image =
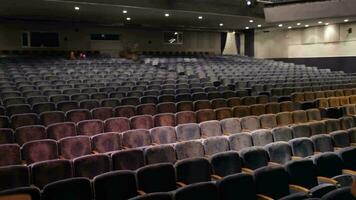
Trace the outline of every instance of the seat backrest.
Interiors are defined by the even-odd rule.
[[[177,179],[178,182],[181,182],[185,184],[190,184],[202,182],[206,182],[211,180],[212,168],[208,160],[204,158],[189,158],[191,159],[186,159],[179,161],[175,164]]]
[[[42,195],[42,198],[46,200],[55,200],[68,199],[72,199],[91,200],[92,198],[92,190],[90,180],[86,178],[69,178],[71,179],[67,179],[54,182],[49,184],[44,187]]]
[[[135,172],[126,170],[121,170],[119,171],[114,171],[106,173],[96,176],[93,180],[93,187],[95,194],[96,199],[117,200],[124,200],[129,199],[138,195],[136,183]]]

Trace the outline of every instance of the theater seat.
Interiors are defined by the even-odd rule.
[[[118,171],[114,171],[106,173],[96,176],[93,180],[93,187],[95,194],[95,200],[125,200],[129,199],[138,195],[137,189],[136,182],[135,172],[126,170],[122,170]]]
[[[216,155],[211,156],[210,161],[213,168],[214,174],[215,176],[222,177],[228,176],[234,174],[241,173],[242,167],[241,159],[238,153],[234,151],[226,151],[228,152],[223,152],[215,154]]]
[[[310,191],[307,192],[313,196],[311,197],[315,197],[320,198],[326,194],[327,193],[335,189],[336,189],[336,185],[328,183],[320,183],[319,185],[318,178],[317,169],[312,160],[302,159],[304,160],[291,161],[291,162],[286,164],[285,168],[289,175],[289,180],[291,184],[303,187],[308,190]]]
[[[206,183],[198,183],[187,186],[179,189],[174,192],[174,199],[177,200],[203,199],[206,200],[219,200],[219,193],[217,187],[214,183],[208,182]]]
[[[176,183],[176,179],[174,166],[172,164],[164,163],[159,163],[161,164],[148,165],[139,169],[137,172],[138,188],[140,190],[146,193],[161,192],[166,192],[175,190],[177,188]]]
[[[29,170],[27,166],[19,165],[14,165],[10,166],[6,166],[0,167],[0,191],[10,189],[21,187],[26,187],[30,186],[30,174]]]
[[[254,178],[258,195],[261,195],[269,197],[273,199],[288,200],[302,200],[307,198],[307,193],[302,190],[297,190],[297,193],[290,193],[290,189],[297,189],[289,185],[290,184],[287,172],[285,172],[284,168],[280,167],[273,167],[267,166],[256,170],[254,174]]]
[[[323,177],[318,179],[325,181],[324,182],[335,184],[338,184],[343,187],[347,186],[351,186],[352,182],[352,176],[356,173],[352,171],[345,171],[343,168],[343,163],[341,159],[337,154],[331,152],[327,152],[325,153],[319,154],[313,157],[314,164],[317,166],[318,176],[319,176]]]
[[[39,197],[41,196],[40,191],[38,188],[34,187],[18,187],[18,188],[6,190],[0,192],[0,200],[38,200],[42,199]]]
[[[191,159],[186,159],[179,161],[175,164],[177,180],[180,184],[181,185],[187,185],[195,183],[204,182],[210,181],[211,179],[212,172],[212,168],[208,160],[204,158],[189,158]]]
[[[56,160],[52,160],[37,162],[31,165],[30,164],[31,176],[32,184],[41,189],[46,185],[52,182],[53,182],[73,177],[73,171],[72,164],[70,160],[62,159],[54,159]]]
[[[92,190],[90,180],[86,178],[70,178],[63,180],[54,182],[47,185],[43,188],[42,197],[43,200],[54,200],[73,199],[88,200],[92,200]]]

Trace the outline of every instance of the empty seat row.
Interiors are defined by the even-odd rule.
[[[66,160],[54,160],[33,164],[29,169],[24,166],[0,167],[0,190],[30,186],[30,183],[43,190],[43,198],[53,195],[50,199],[61,197],[63,198],[78,195],[85,199],[92,199],[92,192],[90,188],[94,189],[95,199],[126,199],[144,194],[160,192],[169,192],[189,189],[189,187],[215,180],[218,187],[230,191],[221,199],[246,198],[257,199],[256,190],[264,195],[275,198],[280,198],[291,195],[290,199],[295,199],[295,195],[301,197],[321,197],[340,186],[347,187],[352,184],[352,175],[355,169],[353,158],[356,152],[354,148],[345,150],[339,153],[324,153],[317,155],[312,159],[302,159],[294,161],[278,166],[262,166],[247,172],[246,159],[242,157],[236,152],[229,152],[217,154],[209,159],[200,157],[182,160],[174,164],[164,163],[148,165],[140,168],[135,171],[122,170],[110,172],[102,163],[102,159],[96,158],[97,165],[88,167],[88,163],[94,165],[94,160],[90,162],[83,160],[75,160],[73,164]],[[87,189],[82,189],[81,183],[87,182]],[[93,188],[87,178],[93,179]],[[195,197],[200,198],[201,193],[197,193]],[[210,199],[209,194],[205,199]],[[232,197],[230,193],[236,193]],[[11,173],[12,177],[6,176]],[[290,193],[290,189],[295,192]],[[215,197],[211,199],[220,199]]]
[[[143,129],[131,130],[120,133],[104,133],[96,135],[92,137],[84,136],[65,136],[57,141],[50,139],[35,140],[24,143],[22,147],[16,144],[4,144],[0,145],[0,165],[10,165],[19,164],[23,161],[28,164],[41,161],[59,158],[73,159],[85,155],[101,153],[108,153],[119,151],[118,155],[130,155],[134,160],[126,158],[127,164],[135,166],[143,164],[145,159],[148,164],[159,162],[173,162],[187,158],[203,156],[210,156],[217,153],[231,150],[238,151],[254,146],[263,146],[271,144],[271,146],[282,146],[286,152],[279,152],[280,160],[282,154],[288,154],[287,161],[292,158],[292,148],[295,156],[304,157],[313,155],[316,152],[326,152],[355,145],[356,131],[352,128],[346,131],[336,131],[326,134],[308,135],[309,127],[296,126],[291,128],[283,127],[270,130],[264,129],[257,130],[250,133],[245,132],[232,134],[224,137],[218,121],[210,121],[210,123],[201,123],[200,127],[196,124],[188,124],[175,127],[160,127],[154,128],[149,131]],[[138,158],[142,158],[142,162],[134,163]],[[139,150],[135,148],[144,148],[145,150]]]

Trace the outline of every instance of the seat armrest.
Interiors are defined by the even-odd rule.
[[[334,147],[334,151],[338,151],[342,149],[341,147]]]
[[[302,157],[296,156],[292,156],[292,158],[291,156],[292,160],[298,160],[302,159]]]
[[[253,170],[248,168],[242,168],[243,169],[241,169],[243,173],[244,171],[244,173],[252,175],[253,174]]]
[[[257,194],[258,199],[261,200],[274,200],[274,199],[265,195],[259,194]]]
[[[141,190],[137,190],[138,194],[141,195],[141,196],[147,194],[145,192]]]
[[[318,181],[326,183],[329,183],[335,185],[339,183],[337,181],[330,178],[325,177],[321,176],[316,177],[318,178]]]
[[[91,152],[94,154],[99,154],[99,152],[94,150]]]
[[[231,133],[229,132],[224,132],[223,134],[227,136],[231,135]]]
[[[222,177],[217,175],[211,175],[211,178],[214,180],[218,180],[222,179]]]
[[[274,162],[268,162],[268,165],[271,166],[283,166],[281,164]]]
[[[27,166],[27,162],[25,160],[21,160],[21,164],[25,166]]]
[[[314,155],[317,155],[321,153],[322,152],[318,152],[316,151],[315,150]]]
[[[160,144],[154,143],[151,144],[154,146],[158,145]]]
[[[181,182],[176,182],[176,184],[178,188],[185,187],[187,185],[185,183]]]
[[[342,172],[344,174],[352,175],[356,175],[356,171],[347,169],[343,169]]]
[[[310,193],[309,189],[306,188],[298,185],[290,184],[289,187],[290,189],[298,192],[302,192],[308,194]]]

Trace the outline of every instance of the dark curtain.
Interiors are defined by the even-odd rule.
[[[221,35],[221,53],[222,53],[225,47],[227,36],[227,32],[222,32]]]
[[[254,30],[252,29],[248,30],[246,30],[244,31],[245,35],[245,55],[250,57],[254,57]]]
[[[235,39],[237,51],[237,54],[240,54],[241,51],[240,46],[240,34],[239,33],[235,33]]]

